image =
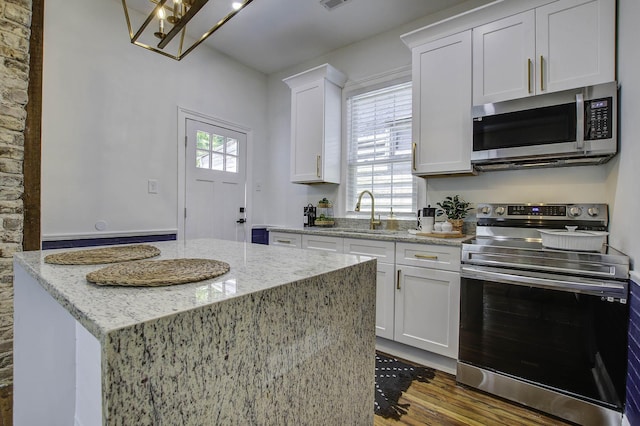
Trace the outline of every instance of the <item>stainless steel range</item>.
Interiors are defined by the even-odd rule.
[[[629,257],[605,244],[595,252],[550,249],[543,246],[539,229],[564,229],[566,225],[577,226],[579,230],[606,231],[608,227],[608,208],[602,204],[478,204],[477,209],[477,231],[475,239],[463,245],[462,252],[459,360],[457,368],[458,382],[517,402],[581,425],[620,425],[625,395],[627,351]]]

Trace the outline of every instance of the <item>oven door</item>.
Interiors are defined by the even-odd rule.
[[[534,387],[621,412],[625,393],[627,332],[629,310],[626,301],[627,283],[615,281],[595,281],[587,283],[583,280],[573,281],[568,277],[532,273],[530,277],[519,275],[523,271],[510,271],[506,269],[463,265],[461,273],[461,297],[459,347],[459,362],[529,384]],[[543,406],[534,407],[565,418],[571,418]],[[530,405],[525,399],[518,402]]]

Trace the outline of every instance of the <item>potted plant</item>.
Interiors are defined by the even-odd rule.
[[[463,220],[467,215],[468,211],[472,209],[469,202],[464,201],[459,195],[452,196],[447,196],[444,201],[436,203],[441,210],[437,213],[440,215],[445,214],[448,220],[453,226],[453,231],[462,232]]]

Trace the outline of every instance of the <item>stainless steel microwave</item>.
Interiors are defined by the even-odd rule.
[[[554,93],[472,107],[473,127],[473,147],[471,161],[477,170],[492,170],[534,167],[553,167],[589,164],[601,164],[607,161],[617,153],[618,146],[617,137],[618,88],[617,81],[603,84]]]

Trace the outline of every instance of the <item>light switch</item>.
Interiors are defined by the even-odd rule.
[[[157,194],[158,192],[158,181],[155,179],[149,179],[148,182],[148,193],[153,194]]]

